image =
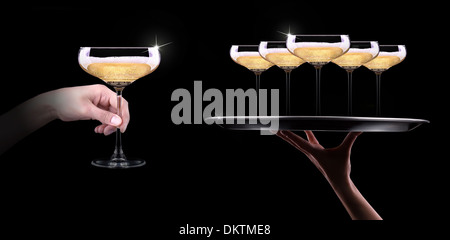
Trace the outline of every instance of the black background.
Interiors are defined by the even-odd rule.
[[[444,78],[445,67],[432,50],[445,42],[438,30],[441,23],[436,5],[410,6],[388,2],[351,3],[345,2],[278,1],[270,3],[256,2],[195,3],[168,2],[163,4],[135,2],[94,4],[81,3],[69,6],[10,6],[4,8],[3,25],[3,80],[0,112],[4,112],[39,93],[63,87],[103,83],[82,71],[77,62],[77,54],[80,46],[145,46],[157,44],[171,43],[160,49],[162,60],[157,71],[126,88],[123,95],[130,102],[131,122],[123,137],[125,154],[147,159],[147,165],[139,169],[119,170],[100,169],[91,166],[90,161],[96,157],[108,156],[113,152],[114,136],[105,137],[94,133],[95,121],[64,122],[57,120],[40,129],[17,144],[1,157],[0,172],[4,217],[14,224],[28,223],[39,226],[46,232],[61,228],[69,230],[98,229],[115,232],[140,232],[148,236],[163,235],[171,238],[192,239],[178,235],[179,227],[186,224],[219,227],[223,224],[271,224],[272,234],[259,239],[277,239],[281,236],[298,237],[312,230],[316,231],[336,226],[354,229],[389,229],[404,233],[418,230],[398,229],[398,225],[420,224],[422,230],[443,213],[442,195],[445,191],[442,175],[438,170],[446,159],[438,153],[447,140],[437,139],[438,124],[446,109]],[[175,103],[169,99],[176,88],[187,88],[193,95],[193,81],[203,81],[203,89],[216,88],[221,89],[254,88],[254,74],[230,60],[229,49],[232,44],[257,44],[262,40],[284,40],[289,28],[292,33],[317,34],[349,34],[351,40],[377,40],[381,44],[405,44],[407,49],[407,59],[382,75],[382,110],[384,116],[428,119],[431,123],[407,133],[365,133],[358,138],[352,150],[352,179],[361,192],[384,219],[383,223],[350,223],[350,218],[327,182],[303,154],[275,136],[261,136],[259,132],[231,131],[208,125],[174,125],[169,115]],[[346,72],[333,64],[328,64],[322,70],[322,111],[324,115],[344,115],[346,111]],[[312,115],[314,110],[314,68],[306,63],[292,73],[291,100],[294,115]],[[354,72],[354,111],[356,115],[371,116],[375,110],[375,75],[364,67]],[[284,72],[274,66],[262,75],[261,88],[280,88],[280,102],[284,99]],[[316,134],[324,147],[333,147],[339,144],[346,134],[321,132]],[[332,230],[337,234],[348,232]]]

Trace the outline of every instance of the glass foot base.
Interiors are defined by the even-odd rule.
[[[140,167],[145,165],[146,164],[145,160],[137,159],[126,160],[122,159],[109,159],[107,160],[103,159],[99,159],[97,160],[93,160],[91,163],[93,166],[106,168],[117,169],[122,169]]]

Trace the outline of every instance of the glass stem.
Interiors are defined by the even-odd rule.
[[[316,70],[316,116],[320,116],[321,114],[321,101],[320,92],[321,92],[320,88],[321,84],[320,85],[321,75],[321,71],[322,65],[318,66],[314,66]]]
[[[255,88],[257,95],[259,95],[260,83],[260,78],[261,72],[255,72],[256,78],[256,88]]]
[[[125,161],[127,160],[125,155],[123,152],[122,147],[122,143],[120,127],[116,129],[116,134],[115,149],[113,155],[111,156],[111,160],[120,160]],[[122,119],[122,111],[121,107],[122,99],[122,92],[124,88],[115,88],[117,96],[117,107],[118,105],[117,111],[117,115],[121,117]]]
[[[255,72],[256,78],[256,89],[255,87],[257,99],[256,105],[257,107],[257,116],[259,116],[259,112],[258,114],[259,108],[259,98],[260,82],[260,78],[261,72]]]
[[[376,115],[377,117],[381,116],[381,76],[382,72],[377,72],[375,73],[376,75]]]
[[[286,116],[289,116],[290,114],[290,78],[291,70],[285,70],[286,74]]]
[[[348,116],[352,116],[353,115],[352,110],[352,74],[353,70],[347,70],[348,80],[348,105],[347,114]]]

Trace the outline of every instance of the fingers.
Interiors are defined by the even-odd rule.
[[[96,109],[92,109],[91,118],[98,120],[103,123],[95,128],[94,131],[97,133],[102,133],[105,135],[109,135],[116,131],[116,128],[119,127],[120,131],[124,133],[130,120],[130,118],[128,106],[128,102],[123,99],[122,106],[122,119],[117,114],[111,113],[117,111],[112,107],[109,108],[109,111],[102,109],[98,108]],[[94,105],[92,108],[96,108]]]
[[[108,111],[116,115],[118,107],[118,99],[117,94],[105,86],[101,85],[94,85],[96,91],[91,91],[94,93],[92,101],[94,105],[103,110]],[[105,124],[108,124],[117,127],[119,127],[121,132],[125,132],[127,127],[130,120],[130,116],[129,112],[128,103],[122,96],[121,98],[121,122],[118,124],[111,124],[107,122],[107,119],[103,119],[95,118]],[[104,116],[104,118],[108,118],[108,116]]]
[[[122,124],[120,125],[120,129],[123,134],[125,132],[130,120],[130,115],[128,106],[128,102],[124,99],[122,97],[122,107],[121,111],[122,117],[121,115],[122,120]],[[113,113],[117,113],[117,109],[115,107],[111,106],[107,107],[107,108],[100,106],[100,108],[107,110]]]
[[[120,130],[123,134],[126,131],[128,124],[130,120],[130,115],[128,106],[128,102],[124,99],[122,97],[122,110],[121,108],[122,114],[122,124],[120,126]]]
[[[301,148],[297,145],[289,138],[283,134],[282,135],[281,131],[278,131],[276,135],[278,136],[296,148],[302,152],[306,154],[307,154],[305,150]]]
[[[105,134],[103,135],[107,136],[115,132],[117,128],[113,126],[105,124],[102,124],[98,126],[93,130],[97,133],[101,134]]]
[[[312,144],[320,145],[318,141],[312,131],[308,130],[305,130],[307,131],[303,131],[306,133],[308,141]]]
[[[123,122],[122,118],[112,112],[101,109],[94,105],[91,105],[89,109],[89,115],[92,119],[96,119],[104,124],[111,125],[117,127],[119,127],[122,123]]]
[[[343,141],[340,146],[341,147],[345,148],[349,150],[352,148],[353,143],[354,143],[358,136],[362,134],[362,132],[349,132]]]
[[[290,131],[280,131],[282,130],[278,131],[277,135],[295,147],[299,150],[306,154],[311,154],[314,150],[314,149],[310,143],[301,137],[295,134]]]

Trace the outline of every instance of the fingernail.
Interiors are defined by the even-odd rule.
[[[114,115],[111,119],[111,121],[110,121],[112,125],[118,126],[119,125],[123,122],[122,121],[120,117],[116,115]]]

